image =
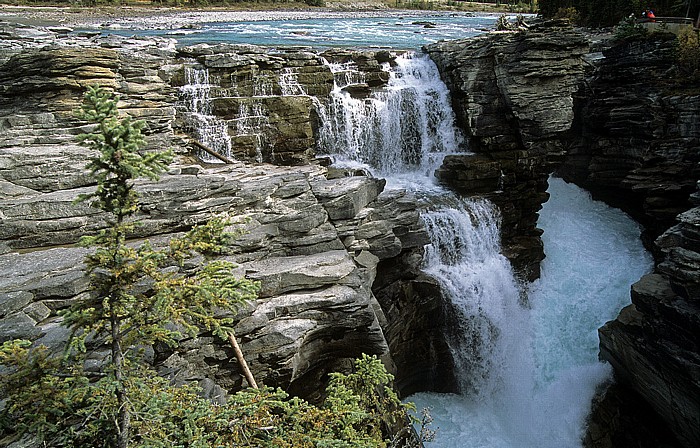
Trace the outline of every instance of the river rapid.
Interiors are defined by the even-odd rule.
[[[598,328],[618,314],[619,310],[630,302],[629,286],[653,267],[652,259],[639,240],[640,229],[637,223],[620,211],[590,198],[588,193],[557,178],[549,178],[550,198],[541,211],[538,226],[544,230],[543,239],[547,257],[542,264],[542,278],[527,286],[528,305],[516,307],[517,297],[502,298],[513,293],[511,285],[504,289],[503,280],[490,282],[490,278],[503,276],[503,262],[484,261],[489,269],[480,269],[482,282],[497,285],[489,302],[509,311],[501,314],[499,341],[487,352],[489,361],[475,389],[462,395],[421,393],[408,398],[420,408],[429,408],[435,420],[431,428],[437,431],[437,438],[426,447],[457,448],[523,448],[532,447],[571,448],[580,447],[591,402],[596,390],[611,379],[611,367],[598,361]]]
[[[508,260],[501,254],[499,210],[486,200],[460,198],[436,184],[433,173],[446,154],[470,151],[456,126],[449,94],[433,62],[421,52],[407,52],[383,68],[391,75],[388,85],[366,98],[353,98],[344,87],[363,80],[353,64],[328,64],[336,81],[329,100],[316,108],[320,119],[318,152],[332,157],[336,166],[358,168],[387,179],[387,188],[408,188],[421,198],[421,215],[432,241],[426,246],[423,270],[440,282],[448,312],[455,316],[455,328],[445,329],[457,370],[459,394],[421,393],[408,398],[419,406],[431,409],[438,437],[426,447],[455,448],[580,448],[593,396],[611,377],[610,367],[598,361],[598,328],[615,317],[630,300],[629,286],[652,268],[652,260],[641,245],[639,226],[623,213],[592,200],[587,193],[552,176],[549,181],[550,200],[543,207],[539,221],[546,254],[540,279],[528,285],[518,283]],[[300,45],[318,48],[343,46],[347,47],[413,49],[440,39],[475,36],[495,21],[495,17],[454,16],[361,18],[199,23],[196,27],[140,30],[143,34],[175,37],[180,44],[199,42],[253,43],[271,46]],[[112,24],[110,33],[130,33],[134,31]],[[199,79],[196,99],[209,83]],[[206,117],[206,111],[192,108],[195,113]]]

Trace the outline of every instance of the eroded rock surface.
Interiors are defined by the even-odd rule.
[[[79,194],[92,191],[95,182],[85,169],[86,149],[75,144],[77,134],[90,128],[73,116],[86,86],[98,83],[116,90],[120,97],[120,110],[144,121],[149,149],[174,148],[179,160],[157,182],[137,181],[140,204],[137,216],[143,223],[132,236],[135,242],[147,237],[157,245],[221,212],[237,216],[245,231],[224,256],[238,265],[238,274],[261,281],[261,297],[239,311],[235,329],[255,376],[264,384],[283,387],[302,396],[317,398],[328,372],[347,368],[360,353],[378,354],[393,371],[395,352],[410,369],[411,340],[399,339],[385,329],[398,326],[420,306],[409,296],[400,313],[382,311],[394,307],[389,296],[379,303],[372,290],[379,265],[411,253],[409,269],[417,270],[427,237],[411,194],[399,191],[383,192],[385,181],[366,177],[325,178],[327,169],[313,162],[313,95],[327,95],[333,76],[320,62],[319,56],[301,49],[271,54],[267,50],[249,46],[177,48],[168,40],[95,36],[62,41],[49,31],[2,44],[11,50],[0,66],[0,270],[0,341],[22,336],[44,344],[59,353],[69,336],[57,312],[91,295],[81,262],[87,251],[74,245],[80,237],[108,226],[108,217],[85,204],[73,203]],[[261,103],[267,124],[278,133],[267,134],[268,142],[279,139],[261,159],[302,166],[284,167],[266,164],[199,165],[189,157],[188,137],[181,134],[182,88],[187,68],[207,69],[220,82],[212,107],[224,122],[243,159],[257,158],[235,125],[238,112],[253,103]],[[212,398],[245,384],[227,344],[205,333],[183,341],[176,351],[156,347],[151,358],[160,371],[177,382],[197,381]],[[378,83],[382,82],[377,55],[364,62]],[[90,364],[97,370],[106,352],[97,349]],[[423,378],[420,373],[411,375],[407,388]],[[266,86],[266,78],[273,91],[255,91]]]
[[[469,149],[476,154],[447,156],[442,167],[435,173],[442,183],[464,194],[482,194],[499,206],[503,217],[503,248],[523,278],[533,280],[539,276],[539,263],[544,257],[536,215],[546,198],[547,177],[552,170],[551,156],[563,152],[561,136],[571,128],[573,121],[573,100],[584,74],[582,55],[588,52],[588,41],[568,25],[557,22],[546,22],[521,32],[493,33],[469,40],[440,42],[426,47],[450,89],[458,123],[468,137]]]
[[[690,208],[689,197],[696,189],[695,183],[700,175],[699,161],[700,133],[700,96],[695,85],[674,67],[676,60],[674,35],[620,42],[599,52],[587,74],[586,87],[576,105],[577,117],[570,149],[559,172],[568,180],[573,181],[591,191],[596,195],[628,212],[645,226],[648,244],[674,224],[677,215]]]

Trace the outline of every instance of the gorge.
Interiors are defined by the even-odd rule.
[[[601,330],[601,357],[611,363],[622,385],[651,407],[683,447],[698,444],[698,408],[697,209],[693,208],[698,166],[700,98],[692,89],[660,82],[673,64],[669,40],[624,42],[604,51],[604,58],[591,59],[586,38],[563,23],[538,24],[528,30],[432,44],[425,48],[446,88],[417,90],[430,101],[428,112],[445,111],[436,102],[451,100],[454,115],[426,119],[425,110],[392,122],[379,106],[404,108],[426,103],[386,93],[401,89],[412,69],[429,66],[426,56],[407,56],[403,51],[334,49],[319,53],[307,48],[268,49],[247,45],[195,45],[177,48],[168,39],[89,35],[68,37],[2,23],[0,86],[1,281],[0,338],[26,337],[58,351],[67,336],[55,313],[90,293],[79,262],[86,252],[74,245],[79,236],[104,227],[104,217],[71,201],[94,183],[84,172],[84,149],[74,144],[84,125],[71,116],[86,85],[100,83],[119,92],[123,112],[147,120],[147,138],[153,147],[173,147],[181,158],[158,183],[140,182],[142,226],[134,237],[158,242],[224,211],[237,215],[245,232],[225,257],[238,264],[240,274],[262,282],[261,298],[240,312],[236,332],[257,379],[306,397],[317,397],[327,372],[345,369],[361,352],[379,355],[396,374],[396,387],[405,395],[421,391],[453,392],[466,387],[454,373],[458,360],[445,330],[453,318],[444,300],[445,283],[426,266],[434,223],[465,206],[476,216],[484,203],[454,198],[444,188],[463,196],[487,198],[500,210],[502,250],[520,281],[536,280],[545,254],[537,220],[552,170],[624,209],[645,225],[648,246],[656,239],[656,269],[632,287],[632,304]],[[157,350],[152,359],[162,373],[176,382],[198,381],[212,398],[246,384],[226,348],[204,333],[173,350]],[[195,115],[231,138],[220,150],[236,160],[235,164],[200,164],[190,156]],[[635,424],[609,405],[613,396],[591,418],[588,446],[619,446]],[[431,212],[425,198],[440,195],[448,207]],[[404,180],[392,181],[392,175],[407,168],[420,166]],[[440,186],[420,178],[434,166]],[[196,111],[196,99],[207,97],[207,107]],[[456,122],[457,133],[442,127],[446,120]],[[411,142],[390,154],[390,144]]]

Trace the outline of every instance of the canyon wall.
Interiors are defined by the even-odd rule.
[[[592,192],[594,196],[626,211],[644,225],[644,239],[657,258],[657,269],[632,286],[632,304],[600,330],[600,358],[613,364],[618,382],[595,406],[585,444],[591,447],[642,446],[698,446],[700,442],[700,368],[698,337],[700,333],[699,270],[697,187],[700,156],[700,99],[695,82],[677,69],[673,36],[658,35],[642,40],[619,41],[602,52],[588,53],[587,39],[562,23],[548,22],[520,32],[493,33],[470,40],[437,43],[426,47],[451,90],[458,119],[469,140],[469,148],[476,154],[448,156],[436,176],[444,183],[464,194],[482,194],[498,204],[503,214],[504,247],[524,279],[537,278],[543,253],[536,222],[541,203],[546,200],[546,177],[552,171]]]
[[[69,335],[58,314],[69,305],[92,297],[82,262],[87,252],[75,244],[80,237],[106,227],[108,218],[86,204],[73,204],[78,195],[93,190],[94,181],[85,169],[87,150],[75,144],[76,135],[88,128],[73,115],[87,85],[99,84],[113,89],[120,95],[119,110],[144,121],[148,149],[174,149],[178,159],[158,182],[137,181],[140,203],[135,241],[147,238],[156,246],[220,213],[233,215],[243,234],[228,250],[224,258],[237,264],[237,274],[262,282],[260,297],[239,311],[235,330],[257,381],[312,399],[318,399],[329,371],[348,370],[352,360],[364,353],[378,355],[396,375],[397,387],[410,392],[431,383],[449,388],[451,367],[440,329],[443,319],[439,287],[419,271],[427,235],[410,192],[384,192],[384,180],[335,171],[314,160],[315,96],[326,96],[333,77],[319,56],[300,49],[274,53],[252,46],[189,47],[177,50],[171,40],[89,35],[68,37],[42,30],[0,24],[4,28],[0,73],[0,341],[25,337],[60,353]],[[230,347],[205,332],[195,338],[183,340],[177,349],[156,348],[151,358],[161,373],[177,383],[196,381],[213,398],[246,385]],[[188,70],[208,68],[216,82],[205,87],[214,108],[210,112],[234,139],[234,164],[201,164],[194,160],[185,83]],[[260,103],[266,133],[264,143],[238,132],[237,123],[253,101]],[[377,57],[336,53],[337,58],[355,57],[366,68],[368,82],[384,82]],[[96,346],[91,359],[97,369],[107,351]],[[283,91],[288,74],[303,91]]]
[[[623,407],[638,399],[659,414],[682,446],[691,447],[700,445],[700,340],[699,262],[700,258],[697,183],[700,172],[700,97],[697,92],[698,81],[681,72],[676,62],[675,37],[665,35],[657,35],[646,38],[617,42],[597,55],[587,75],[585,87],[577,100],[575,124],[567,155],[559,169],[562,176],[592,191],[594,195],[628,212],[644,225],[645,241],[656,257],[656,269],[633,285],[631,291],[632,304],[622,311],[617,319],[599,329],[601,358],[612,364],[622,387],[632,389],[637,396],[622,401]],[[629,427],[616,434],[589,434],[589,446],[620,446],[620,435],[630,431]],[[658,446],[653,434],[642,446]],[[616,424],[625,425],[617,412]],[[594,433],[599,430],[598,421],[594,425]]]
[[[435,175],[444,183],[464,195],[481,194],[498,204],[503,216],[502,230],[504,250],[523,279],[532,280],[539,277],[539,265],[544,256],[540,238],[541,232],[537,227],[538,211],[547,199],[547,178],[552,170],[552,161],[565,150],[560,137],[571,128],[573,121],[573,100],[584,74],[582,55],[588,51],[588,41],[565,23],[549,22],[531,27],[528,31],[493,33],[467,40],[441,42],[427,46],[426,50],[435,61],[452,93],[453,104],[459,124],[466,134],[471,155],[449,155]]]

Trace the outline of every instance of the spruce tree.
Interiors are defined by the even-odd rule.
[[[14,432],[15,437],[28,436],[42,446],[68,448],[161,447],[184,446],[202,448],[298,448],[302,447],[375,448],[418,446],[417,440],[409,436],[406,408],[388,387],[393,380],[376,357],[365,356],[356,362],[356,374],[332,374],[325,405],[318,407],[273,388],[248,389],[232,394],[222,406],[201,397],[197,385],[172,386],[144,360],[144,348],[159,343],[175,347],[183,336],[209,331],[225,342],[232,337],[233,316],[240,303],[255,298],[260,285],[232,276],[232,264],[207,257],[220,253],[233,235],[225,232],[230,220],[218,217],[157,249],[147,242],[140,244],[128,240],[137,223],[134,218],[139,206],[134,181],[139,177],[158,178],[173,156],[168,152],[144,152],[143,123],[118,116],[117,98],[104,89],[90,88],[79,116],[95,124],[94,131],[80,136],[81,142],[95,154],[88,164],[98,183],[95,191],[78,199],[88,201],[111,216],[110,226],[98,234],[83,238],[82,243],[96,250],[86,258],[86,267],[91,279],[92,298],[62,312],[63,324],[73,331],[65,357],[52,356],[47,349],[24,340],[7,341],[0,346],[0,397],[5,401],[0,413],[0,433]],[[86,353],[106,346],[109,353],[98,374],[85,372]],[[184,263],[198,253],[205,256],[202,263]]]

